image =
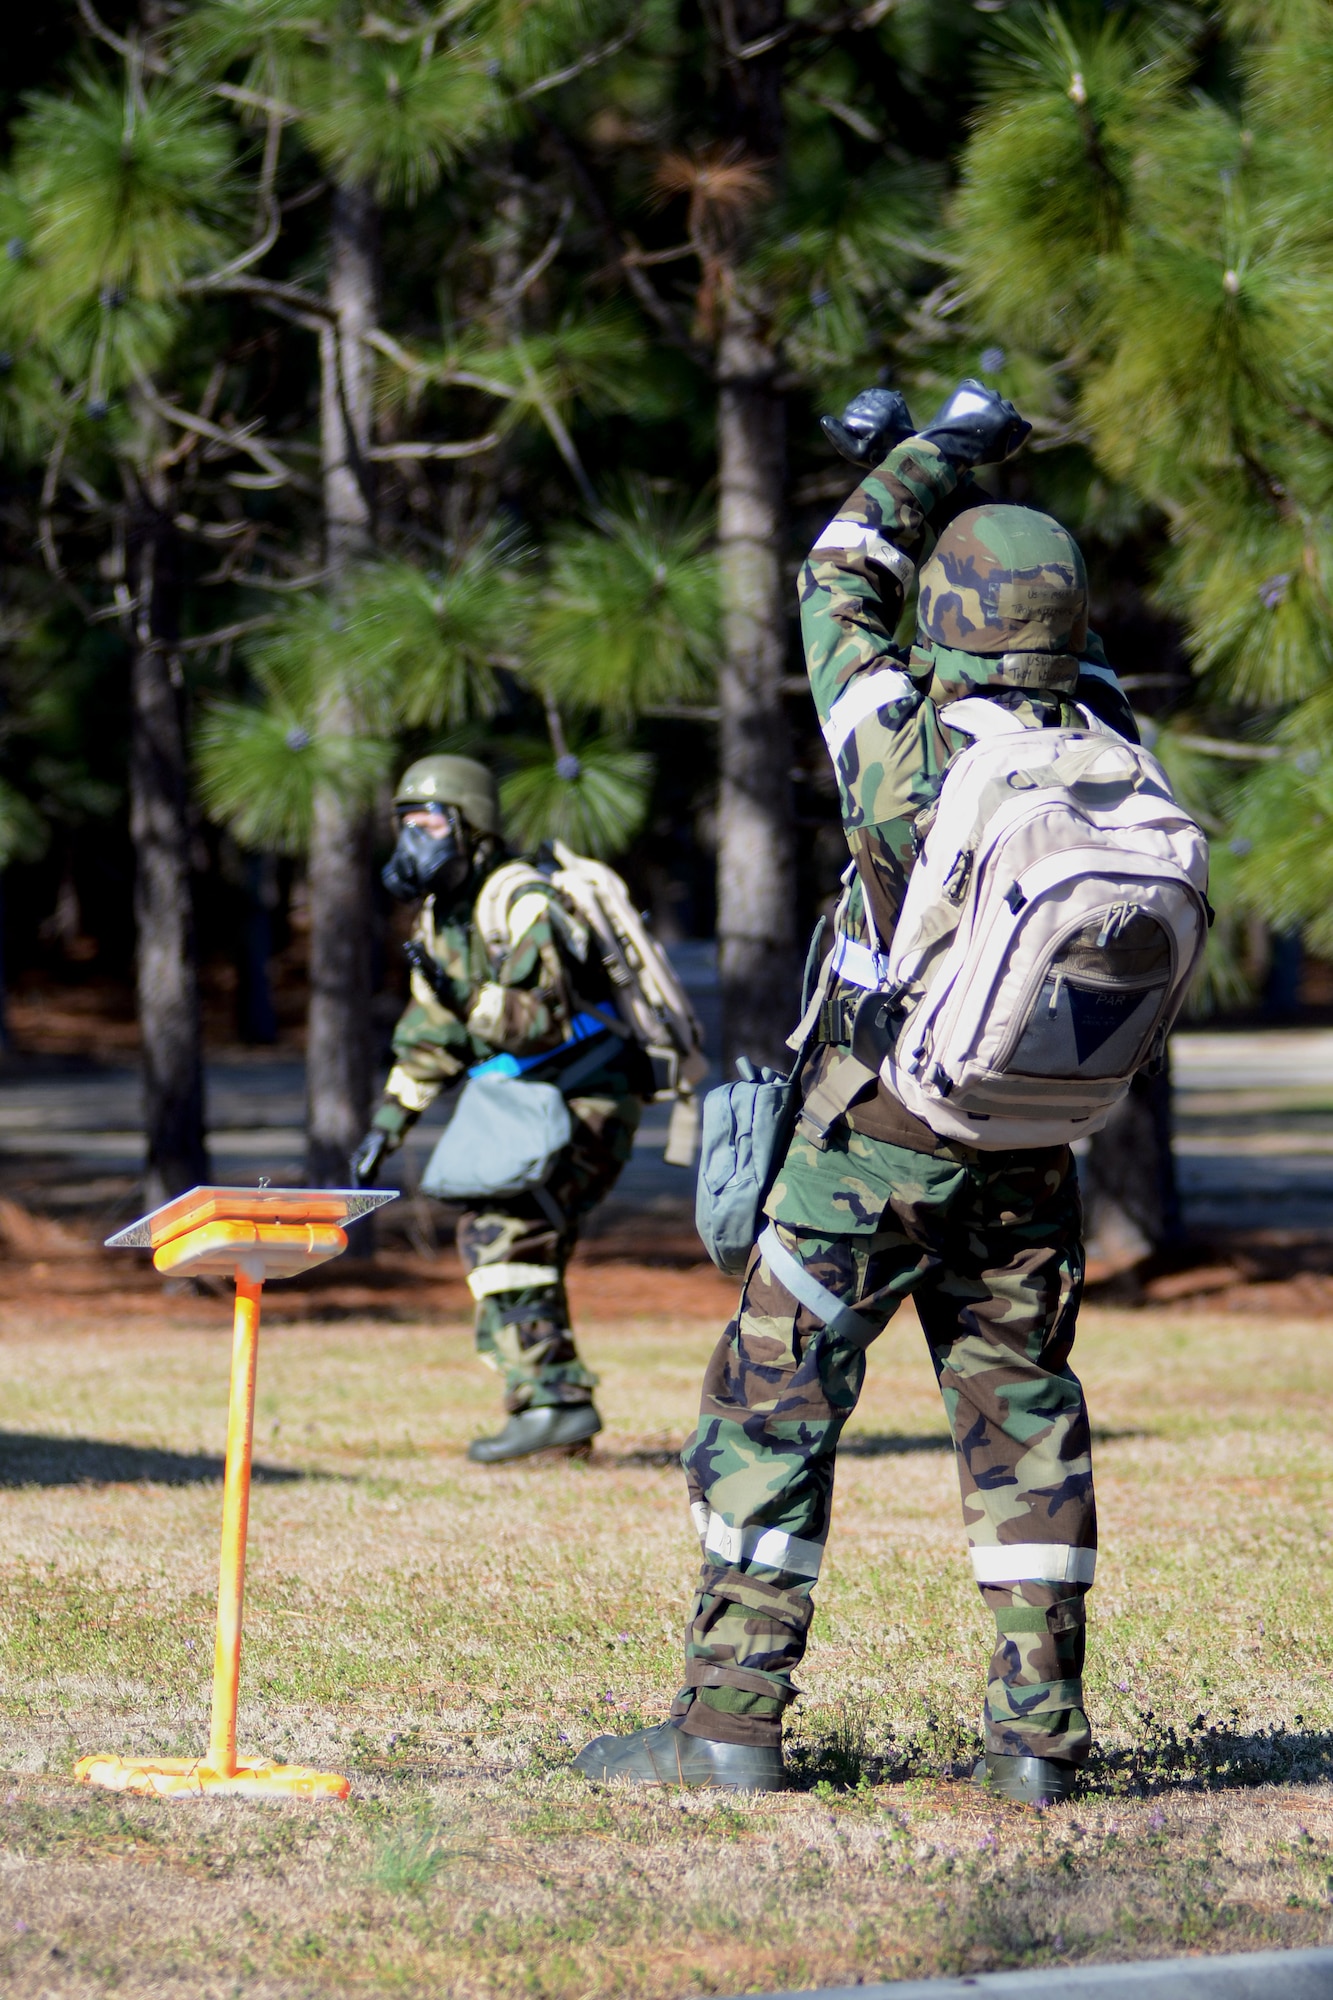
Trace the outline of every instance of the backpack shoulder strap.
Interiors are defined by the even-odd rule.
[[[985,740],[997,736],[1027,733],[1029,725],[1010,710],[984,696],[969,696],[950,703],[938,713],[941,727],[967,734],[975,740]]]
[[[473,919],[493,962],[504,956],[512,943],[510,919],[511,912],[522,901],[524,893],[542,892],[544,900],[551,895],[551,883],[534,867],[523,859],[503,864],[485,879],[474,906]]]

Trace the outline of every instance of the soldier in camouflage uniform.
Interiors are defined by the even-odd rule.
[[[1096,1538],[1087,1408],[1069,1362],[1083,1277],[1078,1190],[1069,1148],[991,1152],[938,1138],[878,1081],[881,1046],[866,1049],[861,1031],[914,859],[913,822],[935,799],[948,758],[971,739],[948,728],[948,703],[968,694],[990,696],[1036,727],[1074,722],[1073,698],[1132,734],[1129,706],[1087,625],[1087,587],[1078,546],[1054,520],[1026,509],[989,504],[967,467],[1003,459],[1028,430],[1011,405],[969,383],[927,429],[892,448],[823,532],[799,578],[810,686],[836,773],[851,862],[822,986],[792,1045],[813,1043],[802,1073],[802,1115],[764,1209],[768,1222],[751,1257],[738,1310],[707,1367],[698,1427],[682,1453],[705,1560],[686,1636],[686,1683],[666,1724],[625,1737],[599,1737],[575,1761],[586,1776],[770,1790],[782,1784],[781,1723],[806,1641],[829,1522],[836,1446],[861,1392],[868,1349],[907,1294],[914,1297],[953,1433],[975,1579],[997,1625],[983,1719],[985,1781],[1018,1800],[1066,1796],[1091,1743],[1081,1687],[1085,1594],[1093,1578]],[[920,564],[917,642],[904,657],[892,636]]]
[[[529,872],[506,899],[504,944],[494,953],[480,935],[473,914],[482,885],[504,863],[494,779],[484,766],[464,757],[434,756],[417,761],[404,775],[394,799],[401,835],[384,881],[404,901],[423,897],[411,944],[411,999],[392,1036],[395,1060],[368,1132],[352,1161],[358,1184],[367,1184],[438,1094],[474,1065],[503,1054],[521,1058],[549,1054],[515,1081],[557,1081],[571,1050],[571,1025],[586,1003],[614,1007],[605,974],[594,953],[579,961],[565,911],[554,891],[538,887]],[[475,1306],[476,1345],[483,1360],[504,1375],[507,1423],[497,1436],[473,1441],[468,1457],[485,1464],[504,1463],[542,1451],[584,1451],[602,1424],[592,1400],[596,1379],[578,1358],[564,1276],[583,1219],[612,1188],[631,1152],[644,1097],[653,1091],[641,1049],[621,1036],[607,1035],[603,1062],[581,1076],[568,1102],[573,1136],[543,1187],[464,1208],[457,1223],[457,1244]]]

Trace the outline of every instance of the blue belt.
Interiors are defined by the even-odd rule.
[[[572,1019],[567,1039],[557,1048],[521,1058],[505,1052],[469,1067],[467,1075],[472,1078],[486,1075],[520,1077],[540,1067],[558,1065],[580,1045],[601,1037],[610,1042],[622,1039],[597,1016],[581,1012]]]

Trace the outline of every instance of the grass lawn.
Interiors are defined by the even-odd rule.
[[[1089,1697],[1102,1744],[1082,1795],[1048,1814],[984,1803],[960,1777],[973,1748],[989,1632],[965,1563],[954,1472],[931,1375],[910,1308],[881,1339],[840,1469],[833,1535],[792,1738],[799,1788],[755,1801],[590,1788],[565,1767],[589,1734],[659,1718],[677,1682],[679,1631],[697,1558],[674,1462],[728,1290],[628,1270],[586,1291],[586,1344],[609,1425],[591,1461],[497,1472],[468,1466],[461,1448],[496,1419],[495,1381],[476,1366],[461,1316],[435,1327],[370,1312],[285,1323],[276,1292],[261,1349],[241,1750],[350,1772],[348,1804],[144,1803],[82,1790],[68,1776],[75,1756],[96,1749],[193,1753],[206,1743],[229,1318],[224,1302],[123,1292],[18,1305],[0,1340],[0,1982],[12,1994],[672,1996],[1333,1939],[1333,1734],[1328,1385],[1333,1323],[1225,1313],[1087,1311],[1078,1349],[1096,1426],[1103,1557],[1091,1605]]]

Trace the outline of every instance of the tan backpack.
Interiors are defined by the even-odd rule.
[[[488,953],[497,960],[515,945],[538,915],[550,912],[575,958],[583,962],[594,948],[609,977],[623,1026],[652,1062],[655,1101],[674,1100],[664,1157],[670,1163],[689,1167],[694,1161],[698,1131],[697,1087],[708,1070],[700,1023],[667,955],[635,907],[625,882],[616,871],[555,841],[551,846],[558,867],[548,874],[525,861],[508,862],[485,880],[473,914]]]

